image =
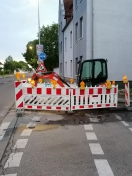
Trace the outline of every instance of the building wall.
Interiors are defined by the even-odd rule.
[[[86,28],[86,24],[87,16],[86,18],[87,10],[87,1],[81,0],[74,1],[76,0],[74,0],[73,3],[73,35],[74,33],[73,38],[73,68],[74,72],[73,73],[73,78],[76,79],[77,77],[76,78],[78,66],[77,61],[79,61],[82,57],[82,60],[85,60],[86,58],[86,49],[87,51],[86,44],[86,32],[87,34]],[[80,20],[81,16],[83,19],[83,24],[82,33],[82,37],[80,37],[80,24],[81,24]],[[78,22],[77,37],[77,41],[76,38],[76,25]],[[77,5],[76,7],[76,3],[77,1]]]
[[[94,0],[94,5],[93,3],[94,11],[94,18],[93,23],[94,35],[94,58],[107,58],[108,60],[109,79],[111,80],[115,80],[119,81],[122,80],[122,75],[127,75],[129,80],[132,80],[132,70],[131,72],[132,64],[132,8],[131,10],[132,4],[132,0],[112,0],[108,1],[104,0]]]
[[[64,32],[64,76],[65,78],[69,78],[73,77],[73,22],[72,20]]]

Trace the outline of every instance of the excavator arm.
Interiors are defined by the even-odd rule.
[[[64,80],[56,73],[52,71],[48,71],[46,72],[41,72],[35,73],[32,75],[32,79],[36,81],[38,81],[40,78],[45,80],[46,79],[52,80],[51,79],[56,81],[59,86],[64,87],[65,87],[65,85],[69,87],[71,86],[66,82],[64,81],[66,80]]]

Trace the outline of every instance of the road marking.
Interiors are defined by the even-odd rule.
[[[92,154],[98,154],[96,155],[100,154],[98,155],[103,155],[104,153],[102,149],[100,144],[98,143],[89,143],[89,144]]]
[[[28,141],[28,139],[21,139],[17,140],[17,141],[14,147],[13,148],[13,149],[20,148],[25,148]]]
[[[93,130],[93,126],[90,124],[86,125],[84,125],[84,129],[87,130]]]
[[[125,126],[129,126],[130,125],[125,122],[126,121],[121,121]]]
[[[35,127],[37,123],[35,122],[31,122],[25,127],[30,128],[35,128]]]
[[[25,129],[21,134],[20,136],[30,136],[32,132],[32,129]]]
[[[118,115],[115,114],[116,119],[121,120],[123,119]]]
[[[4,167],[4,168],[13,167],[19,167],[20,163],[23,153],[24,152],[20,152],[18,153],[11,153]]]
[[[0,130],[7,130],[8,126],[9,126],[10,122],[3,122],[0,127]]]
[[[0,127],[0,142],[2,140],[5,134],[7,129],[8,129],[8,127],[10,124],[10,122],[3,122]]]
[[[132,128],[128,128],[130,129],[131,132],[132,130]]]
[[[0,175],[1,176],[17,176],[17,174],[8,174],[6,175]]]
[[[93,132],[86,132],[87,141],[88,140],[97,140],[96,134]]]
[[[109,164],[107,160],[99,159],[94,159],[95,164],[98,172],[99,176],[114,176],[114,175]]]

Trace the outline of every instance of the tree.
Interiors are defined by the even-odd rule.
[[[13,73],[15,69],[16,70],[20,70],[19,69],[26,71],[29,70],[29,67],[27,63],[23,61],[18,61],[20,62],[13,60],[14,59],[10,56],[8,56],[5,61],[4,65],[4,69],[6,73]]]
[[[5,61],[4,66],[4,70],[8,73],[13,73],[13,72],[15,69],[15,65],[12,57],[10,56],[8,56]]]
[[[59,66],[58,46],[58,24],[53,23],[53,24],[49,26],[49,25],[45,27],[46,26],[42,26],[41,30],[40,31],[40,39],[41,43],[44,47],[44,52],[46,53],[47,57],[45,61],[44,62],[47,69],[47,70],[52,71],[53,69],[54,68]],[[38,59],[36,53],[36,45],[38,44],[38,40],[34,40],[29,42],[28,42],[26,51],[23,55],[25,59],[34,69],[37,68],[37,61]],[[29,47],[32,46],[32,49]]]

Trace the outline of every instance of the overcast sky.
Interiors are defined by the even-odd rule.
[[[13,59],[17,61],[22,60],[24,60],[21,53],[24,53],[26,50],[26,45],[28,42],[33,40],[37,38],[38,26],[38,8],[37,3],[38,5],[38,0],[4,0],[2,1],[0,0],[0,60],[3,64],[4,61],[9,55],[13,57]],[[53,22],[58,23],[58,12],[59,0],[39,0],[40,16],[40,27],[43,25],[47,26],[48,25],[52,24]]]

